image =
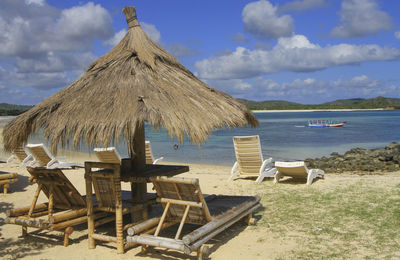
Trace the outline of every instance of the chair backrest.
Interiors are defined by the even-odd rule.
[[[23,147],[21,147],[23,146],[19,147],[13,150],[13,152],[12,152],[19,161],[23,162],[24,160],[28,155]]]
[[[50,161],[54,159],[54,157],[48,150],[45,146],[45,145],[41,143],[42,144],[28,144],[27,143],[26,148],[28,151],[34,158],[39,167],[45,167]]]
[[[86,207],[86,203],[81,195],[60,169],[35,168],[31,167],[27,167],[28,171],[37,183],[39,185],[41,185],[42,190],[47,197],[50,198],[51,189],[53,191],[53,207],[60,209],[78,209]]]
[[[121,157],[115,147],[110,147],[106,148],[94,148],[94,151],[96,155],[101,162],[110,163],[116,163],[121,164]]]
[[[185,223],[202,224],[208,223],[211,219],[210,213],[199,186],[199,180],[194,178],[166,177],[156,177],[151,179],[157,192],[158,199],[161,204],[165,208],[168,201],[178,201],[180,202],[170,204],[166,219],[169,220],[180,220],[184,214],[186,205],[194,205],[190,207]]]
[[[98,206],[96,207],[100,210],[110,212],[114,212],[118,203],[122,203],[121,183],[120,178],[120,166],[115,163],[116,167],[109,167],[113,169],[108,169],[94,170],[91,168],[85,168],[85,179],[89,180],[90,185],[92,185],[95,193],[96,199]]]
[[[278,171],[284,175],[286,175],[294,177],[298,177],[302,178],[307,177],[308,173],[308,170],[304,162],[305,161],[288,162],[276,161],[275,163],[275,167]]]
[[[233,137],[233,140],[236,158],[239,165],[240,174],[245,175],[258,175],[263,161],[263,159],[261,147],[259,137],[258,135],[254,136],[237,136]]]
[[[145,150],[146,160],[146,164],[153,164],[154,158],[152,153],[150,141],[145,141]]]

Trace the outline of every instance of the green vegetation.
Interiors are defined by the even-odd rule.
[[[16,105],[4,103],[0,103],[0,116],[13,116],[18,115],[30,109],[33,106],[20,105]]]
[[[254,229],[262,229],[264,233],[257,241],[265,244],[267,239],[289,241],[295,244],[283,252],[277,259],[397,259],[400,255],[400,186],[398,177],[395,181],[389,177],[379,179],[353,179],[346,182],[335,182],[331,179],[325,181],[331,183],[326,187],[321,179],[308,188],[303,182],[296,182],[288,178],[285,183],[274,185],[270,182],[265,182],[257,188],[256,192],[261,198],[261,202],[265,209],[256,214],[260,219]]]
[[[264,101],[259,102],[242,99],[237,99],[246,105],[249,109],[256,110],[292,110],[315,109],[375,109],[379,108],[386,109],[400,109],[400,98],[394,98],[376,97],[378,98],[367,99],[363,99],[359,98],[353,99],[336,100],[331,102],[327,102],[322,104],[303,104],[292,102],[278,100]]]

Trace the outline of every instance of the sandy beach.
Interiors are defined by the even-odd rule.
[[[227,181],[231,167],[223,166],[191,164],[189,172],[179,176],[199,178],[203,193],[210,194],[260,195],[262,199],[263,209],[255,214],[259,224],[252,226],[248,226],[241,221],[209,242],[211,249],[210,259],[290,259],[293,251],[301,247],[304,234],[297,230],[288,231],[283,233],[276,232],[275,228],[279,226],[286,227],[285,223],[274,223],[273,218],[280,203],[271,199],[268,194],[292,192],[296,193],[311,192],[318,195],[340,188],[352,187],[361,181],[366,185],[374,185],[384,189],[398,185],[400,181],[400,172],[370,176],[353,175],[329,175],[323,180],[318,180],[308,187],[304,183],[294,182],[289,179],[277,185],[273,185],[271,180],[267,180],[260,184],[255,184],[253,180],[245,180]],[[0,194],[0,258],[6,259],[130,259],[137,257],[144,259],[177,259],[189,257],[177,252],[156,249],[147,255],[141,253],[140,247],[131,248],[124,254],[117,257],[116,249],[108,245],[98,245],[95,250],[88,250],[88,245],[86,225],[84,224],[75,228],[75,232],[71,236],[71,244],[67,247],[62,247],[62,235],[55,232],[34,231],[33,227],[28,230],[32,233],[26,237],[21,237],[21,227],[4,223],[6,209],[28,206],[34,193],[36,186],[28,181],[29,173],[23,168],[19,168],[17,164],[9,164],[1,163],[0,171],[16,172],[20,175],[19,182],[11,186],[9,194]],[[66,175],[76,187],[80,193],[85,194],[84,171],[82,169],[65,171]],[[68,157],[69,160],[82,162],[86,160],[93,160],[93,156],[71,152]],[[362,258],[369,254],[367,247],[359,247],[348,255],[353,258]],[[339,240],[323,243],[319,246],[328,247],[335,243],[339,245],[344,242]],[[310,205],[309,210],[314,213],[318,211],[318,204]],[[193,254],[188,258],[195,259],[197,255]],[[46,199],[42,194],[39,200],[42,201]],[[128,185],[124,184],[123,189],[129,189]],[[317,254],[309,258],[318,258]],[[151,184],[147,189],[151,190]]]

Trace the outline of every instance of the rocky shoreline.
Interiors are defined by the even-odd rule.
[[[366,174],[374,172],[391,172],[398,171],[400,164],[400,143],[393,142],[383,148],[374,149],[354,148],[342,155],[336,152],[332,153],[330,157],[322,157],[313,159],[309,158],[305,160],[308,168],[314,168],[321,169],[328,173],[337,173],[357,171],[358,172],[362,172]]]

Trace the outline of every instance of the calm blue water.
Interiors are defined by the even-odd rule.
[[[146,125],[146,139],[151,141],[153,153],[155,157],[163,156],[165,161],[226,165],[232,165],[235,160],[232,137],[238,135],[259,135],[261,142],[264,157],[272,157],[276,160],[287,159],[291,160],[327,156],[334,152],[343,153],[354,147],[373,148],[383,147],[393,141],[400,142],[400,111],[344,111],[342,112],[290,112],[268,113],[255,113],[260,122],[260,126],[256,128],[241,128],[214,131],[206,143],[200,147],[190,144],[187,139],[184,144],[179,144],[179,150],[172,149],[175,141],[170,138],[166,131],[156,132]],[[347,125],[342,128],[317,128],[295,127],[297,125],[303,125],[312,119],[317,120],[348,121]],[[128,156],[127,143],[119,143],[118,149],[122,156]],[[31,142],[40,141],[39,137],[33,137]],[[87,152],[87,148],[83,146],[82,151]]]

